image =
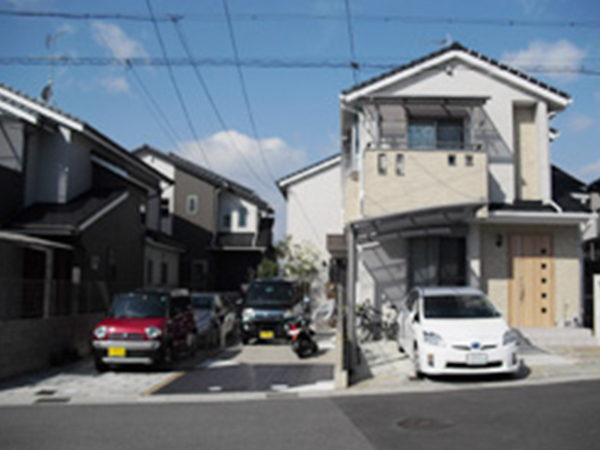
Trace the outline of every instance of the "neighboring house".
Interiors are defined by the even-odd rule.
[[[173,185],[164,187],[161,198],[162,218],[162,230],[172,235],[177,241],[185,244],[186,250],[182,257],[180,269],[180,279],[182,286],[200,290],[239,291],[240,285],[249,281],[255,274],[263,255],[272,245],[273,209],[253,191],[241,185],[193,163],[175,154],[165,154],[146,145],[135,151],[137,157],[166,176],[175,180]]]
[[[600,178],[589,184],[586,188],[586,192],[589,196],[589,204],[591,211],[595,213],[595,216],[590,223],[585,235],[584,249],[585,261],[585,269],[586,311],[585,324],[592,324],[591,317],[593,313],[593,307],[591,306],[593,302],[593,276],[600,274]]]
[[[342,173],[349,278],[356,281],[348,284],[350,302],[371,299],[377,304],[384,298],[400,300],[413,285],[469,285],[483,288],[513,327],[547,327],[577,325],[582,323],[582,283],[581,228],[591,217],[584,211],[566,211],[553,200],[549,144],[553,134],[549,126],[550,119],[565,109],[572,102],[568,95],[536,79],[458,44],[453,45],[353,87],[342,93],[340,100],[342,140]]]
[[[338,154],[277,180],[277,185],[286,200],[286,213],[287,223],[286,236],[291,237],[293,243],[298,244],[308,243],[318,252],[320,260],[320,273],[312,288],[312,297],[318,301],[325,300],[327,283],[331,277],[331,270],[334,263],[333,257],[345,258],[345,250],[342,243],[342,251],[338,254],[332,254],[332,241],[339,237],[343,233],[344,221],[342,206],[341,175],[340,162],[342,157]]]
[[[24,370],[48,363],[49,354],[75,347],[82,349],[87,347],[91,322],[108,309],[112,292],[144,286],[145,255],[163,238],[157,237],[160,183],[169,179],[144,164],[109,138],[82,121],[47,104],[29,97],[0,83],[0,189],[3,193],[0,201],[0,320],[4,320],[0,333],[7,333],[7,341],[14,346],[4,346],[0,356],[0,367],[8,366],[4,360],[19,359],[21,365],[12,365],[5,370]],[[18,325],[20,339],[10,340],[11,320]],[[168,244],[161,247],[166,253],[175,254],[180,250]],[[147,237],[147,231],[153,229],[153,234]],[[177,281],[171,277],[166,283]]]

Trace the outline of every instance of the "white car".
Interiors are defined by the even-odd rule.
[[[398,341],[399,350],[404,351],[412,359],[416,374],[437,375],[453,374],[458,375],[471,374],[514,373],[519,369],[518,346],[518,334],[509,328],[505,321],[482,291],[472,288],[437,287],[433,288],[415,288],[409,294],[406,300],[401,306],[398,317],[399,332]]]

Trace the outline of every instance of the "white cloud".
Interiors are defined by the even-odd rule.
[[[44,0],[6,0],[7,2],[16,8],[26,8],[38,6],[46,1]]]
[[[107,77],[99,80],[101,85],[110,93],[130,93],[130,87],[128,83],[126,78],[122,76],[116,76],[114,77]]]
[[[553,43],[538,40],[531,42],[527,49],[514,52],[503,52],[502,60],[507,64],[528,71],[534,68],[537,69],[548,70],[547,77],[566,82],[571,81],[576,78],[576,74],[569,71],[575,71],[581,67],[583,58],[586,56],[586,51],[579,48],[567,40],[561,40]],[[550,73],[554,70],[564,70],[564,72]]]
[[[518,0],[518,2],[521,6],[525,15],[532,16],[538,16],[546,10],[546,0]]]
[[[600,176],[600,160],[597,160],[597,161],[586,166],[585,166],[579,170],[579,174],[582,176],[592,177],[594,178]]]
[[[176,151],[179,155],[201,166],[206,167],[204,154],[206,154],[210,163],[210,170],[237,182],[254,190],[276,210],[275,237],[280,240],[285,234],[285,202],[268,173],[263,160],[267,161],[268,167],[275,178],[279,178],[302,168],[306,166],[306,153],[300,149],[294,149],[283,140],[277,137],[262,139],[259,147],[255,139],[237,131],[231,130],[217,133],[199,142],[187,142],[181,143]]]
[[[569,118],[567,122],[567,126],[569,130],[575,133],[581,133],[586,131],[593,126],[595,122],[593,118],[583,114],[575,114]]]
[[[94,22],[92,25],[92,33],[95,40],[100,46],[108,50],[114,58],[119,58],[148,57],[148,53],[142,43],[138,42],[127,35],[123,29],[116,25],[104,22]]]

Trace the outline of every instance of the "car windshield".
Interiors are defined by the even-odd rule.
[[[210,309],[212,306],[214,298],[212,295],[202,294],[204,295],[194,295],[192,298],[193,306],[194,308],[203,309]]]
[[[424,312],[426,318],[437,319],[447,318],[452,319],[487,318],[499,317],[500,314],[486,297],[481,295],[446,295],[444,296],[425,296],[424,301]]]
[[[294,292],[293,285],[289,283],[280,283],[255,283],[250,286],[245,302],[246,306],[267,305],[279,305],[284,306],[292,304]]]
[[[167,316],[168,295],[159,293],[128,293],[126,294],[117,294],[114,298],[109,314],[113,318],[158,318]]]

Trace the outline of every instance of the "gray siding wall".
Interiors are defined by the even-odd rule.
[[[16,214],[22,205],[23,199],[23,165],[24,143],[24,128],[22,123],[8,117],[0,117],[0,193],[0,225],[9,220]]]
[[[175,200],[173,222],[173,237],[180,242],[185,242],[187,247],[180,266],[180,281],[184,284],[197,282],[191,279],[191,265],[194,260],[202,260],[207,261],[209,274],[214,271],[210,253],[205,250],[211,245],[215,230],[216,216],[215,187],[178,169],[175,176]],[[188,214],[187,207],[188,195],[198,195],[198,212],[193,215]],[[209,280],[210,285],[215,281]]]

